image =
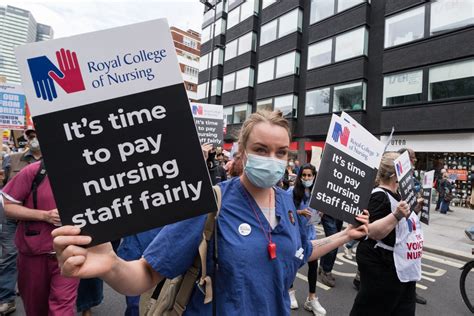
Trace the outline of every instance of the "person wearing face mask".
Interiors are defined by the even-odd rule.
[[[290,193],[296,207],[298,215],[310,219],[314,212],[317,211],[309,208],[311,193],[317,172],[315,167],[308,163],[300,167],[294,186],[287,191]],[[318,260],[308,262],[308,277],[309,293],[304,306],[305,309],[313,312],[315,316],[321,316],[326,315],[326,310],[322,307],[316,294],[317,271],[318,267]],[[310,240],[316,240],[316,231],[313,224],[306,225],[307,237]],[[290,296],[291,309],[298,309],[298,304],[296,298],[295,291],[292,286],[289,292]]]
[[[291,196],[274,185],[284,176],[290,141],[289,125],[280,112],[259,111],[250,115],[243,125],[240,133],[239,146],[244,168],[243,175],[218,184],[222,193],[222,203],[211,243],[216,239],[218,253],[218,269],[214,271],[213,247],[208,247],[207,258],[207,272],[215,286],[213,303],[204,304],[204,295],[195,285],[183,315],[212,315],[213,304],[217,315],[290,315],[290,302],[288,290],[299,268],[308,261],[313,261],[323,254],[354,238],[359,238],[367,234],[368,215],[366,211],[356,218],[363,224],[356,228],[351,226],[342,232],[320,241],[307,240],[305,221],[298,216]],[[151,288],[164,278],[173,278],[184,273],[192,264],[197,253],[207,215],[203,215],[165,226],[146,249],[141,259],[127,262],[118,259],[108,243],[88,248],[84,247],[91,241],[90,237],[80,235],[80,228],[64,225],[53,232],[55,247],[63,275],[85,278],[100,276],[116,290],[127,295],[137,295]]]
[[[0,259],[0,290],[0,314],[7,314],[16,310],[15,300],[16,296],[15,288],[17,280],[17,266],[16,262],[17,254],[17,250],[14,243],[14,238],[17,225],[17,221],[13,219],[4,218],[2,224],[0,234],[0,246],[3,250]],[[28,141],[28,149],[23,152],[12,153],[5,156],[3,161],[4,177],[3,181],[4,185],[24,168],[34,162],[41,160],[42,156],[35,130],[33,128],[29,128],[24,131],[24,136]]]

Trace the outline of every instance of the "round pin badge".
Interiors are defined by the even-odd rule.
[[[251,232],[251,227],[250,225],[246,223],[241,223],[238,228],[239,232],[242,236],[248,236]]]

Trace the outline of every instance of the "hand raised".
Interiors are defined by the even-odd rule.
[[[89,244],[92,239],[88,236],[80,235],[80,229],[74,226],[64,226],[56,229],[52,232],[54,249],[55,249],[62,275],[70,277],[86,278],[99,277],[104,276],[107,272],[111,271],[118,259],[110,243],[101,244],[87,249],[83,247]]]

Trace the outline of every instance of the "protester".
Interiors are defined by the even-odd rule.
[[[415,212],[410,212],[410,207],[398,194],[398,182],[393,161],[400,155],[396,153],[385,153],[382,158],[376,180],[377,186],[372,192],[368,207],[370,215],[369,234],[368,238],[360,242],[357,251],[356,257],[360,274],[360,288],[354,302],[350,315],[415,315],[416,304],[415,299],[415,293],[416,281],[421,280],[421,260],[423,236],[419,219]],[[419,203],[415,211],[421,210]]]
[[[227,180],[226,172],[224,168],[220,165],[216,159],[216,151],[212,144],[204,144],[201,146],[203,153],[204,157],[206,161],[212,184],[214,185],[220,182]]]
[[[447,172],[443,174],[443,179],[440,184],[440,188],[439,190],[441,199],[440,208],[440,213],[443,214],[447,214],[447,213],[450,209],[449,210],[450,201],[452,200],[453,196],[453,195],[452,191],[454,187],[450,180],[449,181],[449,176]]]
[[[241,153],[235,152],[233,158],[234,156],[234,159],[230,161],[231,163],[229,167],[228,174],[229,178],[238,177],[239,177],[242,175],[243,171],[242,158],[240,154]]]
[[[447,178],[446,169],[441,169],[439,179],[437,179],[436,188],[436,189],[438,193],[438,197],[436,205],[435,211],[439,211],[441,203],[442,199],[443,200],[445,192],[444,188],[444,184],[443,182],[447,181]],[[445,175],[446,173],[446,177],[445,179]]]
[[[34,162],[23,169],[3,188],[3,194],[5,198],[5,210],[6,216],[19,221],[15,237],[15,243],[18,250],[17,266],[18,270],[18,287],[24,306],[27,316],[41,316],[46,315],[55,316],[74,315],[78,284],[79,280],[61,276],[59,266],[54,252],[51,233],[55,227],[61,224],[51,187],[42,162]],[[32,188],[34,183],[37,188]],[[40,181],[40,175],[44,175]]]
[[[17,250],[14,243],[14,237],[18,222],[14,219],[3,218],[0,233],[0,246],[2,250],[2,255],[0,259],[0,314],[7,314],[16,310],[15,297],[16,299],[17,266],[16,262],[17,254]],[[3,183],[5,184],[10,180],[25,167],[34,162],[39,161],[42,157],[40,147],[36,136],[36,132],[33,128],[29,128],[24,131],[24,136],[28,143],[28,149],[23,152],[9,154],[5,155],[2,164],[4,171],[4,178]]]
[[[290,315],[290,303],[288,290],[296,275],[298,268],[308,261],[316,260],[320,256],[354,238],[361,238],[367,234],[368,216],[366,211],[356,218],[363,224],[356,228],[350,225],[343,232],[319,241],[307,241],[305,221],[297,217],[292,199],[286,192],[273,187],[282,176],[285,169],[290,140],[288,123],[279,112],[264,111],[251,114],[243,124],[239,141],[239,146],[245,168],[242,176],[219,184],[222,191],[222,204],[216,226],[219,269],[214,274],[213,263],[213,247],[208,248],[207,261],[208,273],[213,279],[217,315]],[[91,237],[79,235],[81,229],[71,226],[60,227],[53,232],[55,247],[63,274],[75,277],[91,277],[100,276],[116,290],[127,295],[137,295],[153,287],[163,278],[173,278],[184,273],[192,264],[197,254],[207,214],[165,226],[149,246],[140,260],[127,262],[118,258],[112,250],[110,244],[104,244],[89,248],[82,248],[91,242]],[[203,305],[204,295],[195,287],[191,298],[185,309],[185,315],[211,315],[212,304]]]
[[[314,181],[317,173],[315,167],[310,164],[305,164],[300,168],[295,182],[295,186],[288,190],[291,194],[299,216],[304,216],[309,219],[310,219],[313,214],[312,210],[308,208]],[[308,276],[309,294],[304,304],[304,308],[309,311],[311,311],[317,316],[321,316],[326,315],[326,310],[322,307],[316,294],[317,271],[318,267],[318,260],[308,262]],[[316,240],[316,231],[312,223],[306,226],[308,240]],[[289,292],[290,296],[290,304],[291,309],[298,309],[298,303],[296,299],[295,291],[292,287]]]
[[[320,277],[320,281],[324,284],[330,287],[335,287],[335,279],[332,273],[332,271],[337,255],[338,250],[337,248],[320,258],[320,266],[318,272]],[[338,233],[341,231],[343,222],[328,215],[325,213],[322,217],[321,223],[322,223],[326,237],[328,237]]]

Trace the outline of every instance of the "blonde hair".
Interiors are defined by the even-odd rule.
[[[389,181],[392,176],[396,176],[396,173],[394,164],[394,160],[398,158],[400,154],[396,152],[385,152],[382,157],[376,178],[375,183],[376,186],[380,185],[381,183],[385,183]]]
[[[291,134],[288,121],[284,118],[281,111],[276,111],[260,110],[251,114],[244,122],[240,131],[238,144],[239,146],[239,151],[242,152],[245,150],[248,140],[249,136],[253,129],[256,124],[264,122],[282,127],[287,131],[290,141],[291,139]]]

